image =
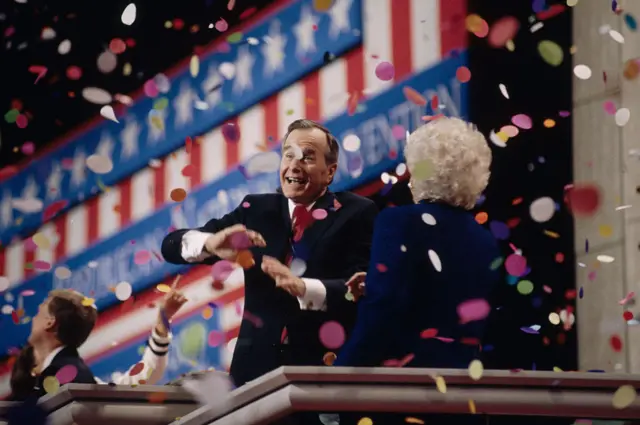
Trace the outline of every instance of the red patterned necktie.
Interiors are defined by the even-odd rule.
[[[292,217],[293,242],[298,242],[302,237],[305,230],[310,226],[313,221],[312,214],[307,209],[304,205],[296,205],[293,212]]]

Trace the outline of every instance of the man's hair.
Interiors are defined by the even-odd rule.
[[[65,346],[78,349],[86,340],[93,329],[97,319],[97,310],[93,305],[87,306],[83,304],[84,296],[77,292],[69,290],[54,290],[49,293],[48,311],[55,318],[56,324],[55,332],[58,340]]]
[[[325,153],[325,158],[328,164],[335,164],[338,162],[339,152],[339,144],[336,138],[326,127],[312,120],[304,119],[298,119],[289,124],[286,135],[283,140],[283,148],[288,137],[292,131],[299,129],[318,129],[325,133],[327,140],[328,148],[329,148],[327,153]]]

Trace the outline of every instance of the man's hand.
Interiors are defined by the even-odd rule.
[[[355,301],[357,301],[361,296],[365,295],[365,284],[366,272],[357,272],[344,284],[348,287],[348,291],[353,295]]]
[[[275,258],[267,256],[264,256],[262,262],[262,270],[275,280],[276,286],[283,289],[292,295],[298,297],[304,297],[306,290],[306,286],[304,281],[300,278],[294,275],[291,270]]]
[[[239,251],[245,250],[254,246],[265,247],[266,243],[263,237],[258,233],[254,231],[246,229],[245,225],[234,225],[210,236],[205,243],[205,247],[206,251],[224,260],[234,260],[237,256]]]

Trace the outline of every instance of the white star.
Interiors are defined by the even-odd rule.
[[[165,122],[167,114],[167,108],[160,110],[153,110],[148,116],[147,122],[148,130],[148,141],[154,144],[165,137]]]
[[[330,37],[335,39],[343,32],[348,32],[351,28],[349,16],[349,12],[353,2],[353,0],[336,0],[336,1],[329,11],[329,13],[331,20],[331,24],[329,32]]]
[[[33,176],[30,176],[28,179],[26,184],[22,192],[22,198],[25,199],[36,199],[39,192],[39,189],[37,184]]]
[[[256,59],[250,54],[248,45],[245,45],[240,48],[236,62],[236,75],[233,84],[233,91],[241,93],[248,89],[252,89],[252,69]]]
[[[265,42],[262,46],[262,52],[266,60],[265,63],[264,74],[267,76],[272,76],[275,70],[283,70],[284,64],[284,57],[285,59],[284,51],[287,41],[286,37],[280,33],[280,29],[281,25],[279,20],[273,20],[271,24],[268,36],[264,38]]]
[[[222,91],[221,86],[224,80],[218,71],[217,66],[214,62],[209,65],[207,76],[201,85],[202,89],[205,94],[205,99],[209,107],[215,107],[221,102],[222,98]]]
[[[181,127],[193,121],[193,104],[195,97],[193,90],[189,81],[183,80],[180,86],[180,92],[173,102],[176,112],[175,121],[175,127]]]
[[[314,35],[314,28],[317,28],[318,20],[316,16],[311,12],[310,8],[305,6],[302,10],[300,20],[294,27],[294,31],[297,39],[296,52],[297,55],[303,55],[309,52],[315,51],[316,47]]]
[[[74,157],[72,161],[71,174],[71,184],[74,188],[78,187],[86,181],[86,170],[85,166],[86,160],[86,155],[82,149],[77,149],[75,152]]]
[[[138,140],[139,134],[141,130],[139,125],[135,117],[130,117],[132,118],[127,118],[127,123],[124,129],[120,134],[120,138],[122,143],[122,148],[120,154],[121,160],[130,158],[138,153]]]
[[[58,162],[54,162],[52,165],[52,169],[51,173],[47,179],[46,184],[47,191],[46,195],[46,199],[52,200],[57,199],[60,195],[60,186],[62,178],[62,168]]]
[[[11,192],[5,189],[3,193],[3,197],[0,203],[0,228],[7,228],[12,223],[13,219],[13,214],[12,199]]]
[[[110,132],[104,131],[101,136],[101,138],[96,149],[96,154],[102,156],[112,159],[112,154],[114,145],[114,141],[112,137]]]

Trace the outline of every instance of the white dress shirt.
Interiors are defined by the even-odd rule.
[[[42,363],[40,370],[41,372],[45,370],[46,368],[50,366],[51,363],[57,354],[65,348],[65,346],[60,346],[55,349],[49,353]]]
[[[204,246],[208,237],[212,235],[211,233],[202,232],[197,230],[190,230],[183,235],[181,246],[181,254],[184,260],[190,263],[197,263],[213,255],[204,251]],[[326,308],[326,288],[320,280],[309,278],[301,278],[305,283],[306,288],[304,296],[298,298],[299,303],[301,310],[317,310],[324,311]],[[296,205],[290,198],[288,201],[290,218],[292,217]],[[314,206],[315,202],[306,207],[308,211]]]

